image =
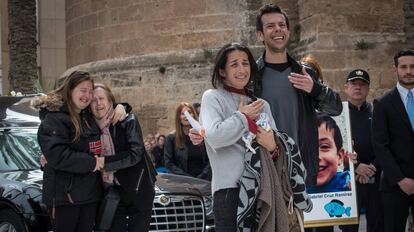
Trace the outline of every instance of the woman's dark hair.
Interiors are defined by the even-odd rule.
[[[62,97],[64,102],[67,103],[71,120],[75,128],[75,136],[73,141],[77,141],[80,137],[81,132],[80,119],[79,114],[75,110],[75,106],[72,100],[72,93],[74,89],[81,83],[85,81],[89,81],[93,85],[94,83],[92,78],[88,72],[80,71],[74,71],[67,77],[65,79],[61,85],[55,90],[49,94],[56,94]]]
[[[263,32],[263,27],[262,16],[266,14],[273,13],[278,13],[283,15],[284,16],[287,28],[290,29],[289,20],[286,12],[279,7],[279,6],[271,4],[266,4],[260,8],[258,13],[256,17],[256,31],[260,31]]]
[[[248,57],[249,65],[250,63],[251,72],[248,84],[244,87],[246,91],[250,90],[250,86],[252,85],[252,82],[258,73],[258,69],[256,63],[256,62],[250,50],[245,46],[238,43],[231,43],[224,45],[218,52],[215,59],[215,63],[212,76],[212,83],[213,87],[217,89],[219,85],[220,86],[224,86],[224,79],[226,78],[220,75],[220,70],[224,70],[227,62],[228,56],[229,53],[233,51],[241,51],[246,53]]]

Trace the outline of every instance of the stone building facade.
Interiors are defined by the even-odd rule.
[[[392,57],[397,50],[404,47],[413,47],[413,12],[414,0],[351,0],[347,1],[331,0],[286,0],[274,1],[252,0],[123,0],[66,0],[66,59],[68,69],[64,75],[76,69],[88,70],[96,76],[98,80],[110,85],[119,101],[128,101],[140,119],[144,133],[167,132],[173,129],[175,108],[180,101],[199,102],[204,90],[211,87],[210,78],[213,58],[216,50],[227,42],[237,41],[246,44],[259,56],[263,48],[255,39],[255,13],[259,7],[265,3],[275,3],[287,10],[290,17],[292,38],[291,50],[297,57],[310,53],[318,59],[324,70],[326,83],[342,94],[343,85],[348,72],[355,68],[363,68],[368,70],[373,81],[370,99],[377,96],[394,85],[395,79],[392,75]]]

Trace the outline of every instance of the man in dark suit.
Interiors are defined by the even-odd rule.
[[[384,207],[384,222],[385,232],[404,232],[409,208],[414,211],[414,102],[413,98],[414,90],[414,50],[401,50],[394,58],[394,65],[393,69],[398,79],[397,85],[391,90],[380,97],[374,100],[374,107],[372,123],[372,135],[374,151],[377,158],[383,171],[381,179],[381,190]]]

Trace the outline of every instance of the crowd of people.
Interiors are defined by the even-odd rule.
[[[341,114],[343,105],[339,94],[323,83],[323,71],[313,56],[306,56],[299,62],[292,58],[286,48],[289,40],[291,27],[287,14],[277,6],[268,4],[259,9],[256,20],[256,38],[265,45],[263,54],[256,61],[248,47],[235,42],[224,45],[217,53],[211,78],[212,88],[204,92],[200,104],[178,103],[175,111],[174,130],[167,135],[149,134],[143,138],[138,118],[132,114],[129,104],[118,104],[108,86],[94,82],[89,73],[78,71],[71,73],[59,88],[44,96],[36,98],[33,103],[40,111],[41,124],[37,135],[42,152],[43,180],[43,200],[48,207],[55,231],[91,231],[100,223],[100,203],[106,193],[115,191],[120,198],[107,231],[149,231],[149,226],[157,171],[211,180],[216,232],[247,231],[304,231],[302,215],[313,207],[307,194],[318,192],[323,187],[338,191],[351,190],[349,170],[337,170],[350,156],[355,164],[356,189],[359,208],[366,211],[368,232],[403,232],[409,209],[414,210],[414,61],[414,50],[401,50],[394,58],[394,71],[398,82],[395,88],[375,100],[373,105],[367,101],[370,83],[369,72],[358,68],[349,73],[344,88],[350,111],[353,146],[357,155],[348,154],[343,148],[342,137],[337,125],[331,117]],[[204,134],[192,127],[186,113],[199,122],[205,130]],[[341,231],[358,231],[358,225],[342,225]],[[333,227],[306,228],[306,231],[333,231]],[[294,163],[295,176],[283,170]]]

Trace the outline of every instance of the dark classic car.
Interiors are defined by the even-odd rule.
[[[37,142],[37,129],[40,122],[37,116],[37,112],[30,110],[28,98],[0,97],[0,109],[4,110],[0,114],[0,232],[5,231],[16,232],[37,231],[35,232],[51,231],[51,225],[46,206],[42,202],[42,172],[39,167],[39,160],[40,148]],[[212,202],[210,186],[210,182],[194,178],[162,173],[158,174],[155,188],[156,194],[153,205],[150,231],[214,231],[212,209]]]

